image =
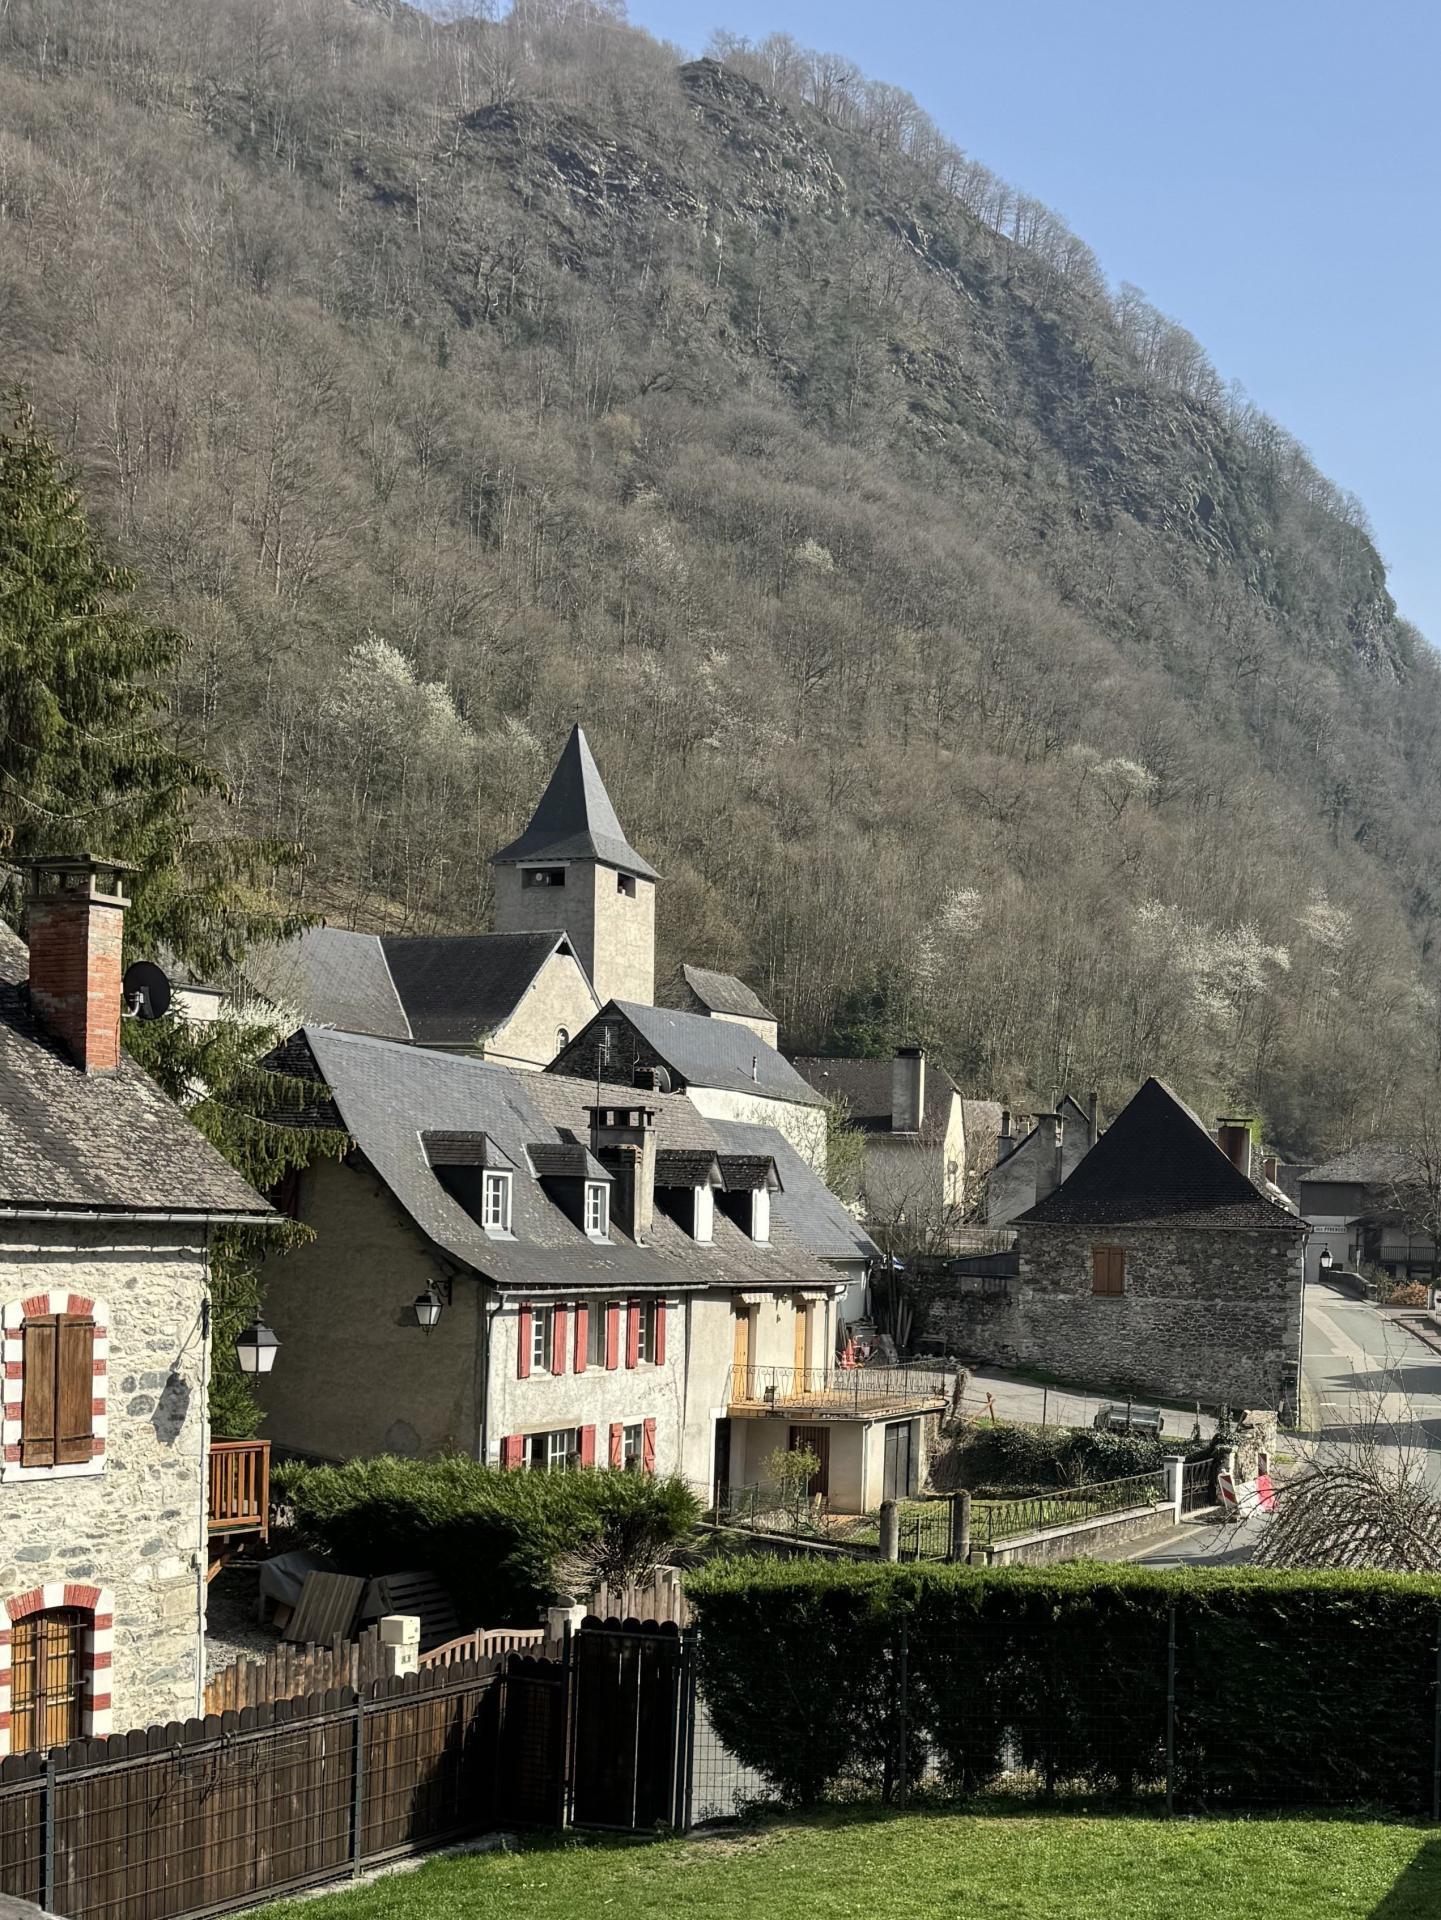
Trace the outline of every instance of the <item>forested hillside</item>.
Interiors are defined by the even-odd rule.
[[[1109,292],[1080,240],[942,138],[904,95],[779,39],[688,64],[593,1],[524,0],[504,22],[326,0],[10,0],[0,12],[0,369],[29,390],[153,609],[192,638],[173,701],[183,744],[224,771],[252,829],[305,842],[299,904],[356,925],[452,930],[486,923],[489,852],[516,831],[571,720],[583,717],[632,840],[660,867],[663,952],[744,972],[776,1004],[792,1041],[927,1039],[968,1087],[1018,1100],[1061,1081],[1116,1097],[1154,1070],[1205,1109],[1254,1105],[1293,1153],[1380,1126],[1436,1062],[1435,927],[1441,908],[1441,689],[1432,655],[1397,616],[1363,518],[1281,430],[1228,393],[1194,341],[1127,288]]]

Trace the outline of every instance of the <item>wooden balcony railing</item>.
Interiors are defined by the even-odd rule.
[[[732,1366],[727,1400],[732,1412],[754,1414],[772,1411],[839,1419],[874,1418],[889,1412],[902,1413],[944,1408],[954,1380],[950,1374],[922,1367],[839,1367],[801,1368],[764,1366]]]
[[[270,1444],[267,1440],[212,1440],[209,1458],[209,1532],[211,1537],[252,1533],[263,1540],[268,1536]]]

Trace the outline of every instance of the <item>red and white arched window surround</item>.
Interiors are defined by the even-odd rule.
[[[58,1289],[31,1294],[0,1309],[0,1361],[3,1365],[3,1396],[0,1400],[0,1482],[86,1476],[103,1471],[107,1429],[106,1400],[110,1313],[104,1301]]]
[[[78,1736],[100,1738],[112,1732],[111,1672],[113,1649],[113,1596],[110,1590],[87,1584],[52,1582],[12,1597],[0,1604],[0,1759],[12,1752],[12,1724],[19,1701],[12,1703],[12,1689],[16,1683],[11,1654],[17,1636],[52,1614],[79,1615]],[[37,1720],[32,1711],[25,1716],[32,1732]],[[33,1667],[27,1675],[27,1683],[34,1685]],[[29,1737],[27,1746],[45,1744]]]

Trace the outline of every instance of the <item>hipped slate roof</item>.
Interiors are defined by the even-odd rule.
[[[1372,1141],[1351,1146],[1324,1162],[1305,1171],[1300,1177],[1304,1184],[1338,1184],[1383,1185],[1402,1184],[1416,1176],[1417,1158],[1414,1152],[1394,1143]]]
[[[559,930],[448,936],[383,936],[319,926],[278,945],[252,950],[245,962],[246,981],[262,997],[299,1015],[306,1023],[425,1045],[473,1046],[510,1017],[544,964],[567,939]]]
[[[589,1241],[527,1169],[536,1149],[584,1146],[596,1093],[593,1081],[514,1071],[476,1059],[312,1027],[304,1035],[348,1133],[395,1198],[432,1243],[500,1289],[556,1292],[627,1287],[672,1291],[704,1287],[824,1285],[830,1277],[810,1251],[804,1236],[782,1228],[767,1246],[757,1246],[728,1219],[717,1218],[713,1244],[699,1247],[678,1225],[658,1212],[646,1247],[636,1246],[613,1221],[611,1245]],[[482,1133],[513,1161],[512,1239],[493,1239],[446,1190],[428,1163],[422,1133],[436,1131]],[[715,1132],[684,1096],[647,1093],[645,1104],[655,1109],[658,1145],[715,1155],[721,1147]],[[783,1147],[777,1134],[756,1129],[777,1158]],[[617,1089],[604,1086],[601,1098],[617,1098]],[[619,1097],[633,1102],[635,1089],[625,1088]]]
[[[1281,1206],[1263,1196],[1219,1148],[1195,1114],[1160,1081],[1150,1077],[1060,1186],[1015,1220],[1014,1225],[1154,1226],[1188,1229],[1305,1231],[1302,1223]]]
[[[681,971],[686,984],[699,1001],[713,1013],[723,1013],[771,1021],[775,1018],[750,987],[734,975],[684,964]]]
[[[272,1211],[135,1063],[124,1056],[115,1072],[86,1075],[31,1017],[26,988],[30,964],[24,942],[0,925],[0,1209],[167,1214],[226,1219],[269,1216]]]
[[[611,1001],[572,1046],[584,1040],[612,1009],[624,1018],[684,1084],[763,1095],[788,1102],[819,1107],[821,1098],[780,1054],[748,1028],[698,1014],[626,1001]],[[623,1057],[612,1063],[617,1071],[623,1071],[628,1063]]]
[[[577,725],[572,731],[541,800],[523,834],[491,857],[495,864],[556,860],[599,860],[622,871],[654,881],[660,876],[629,844],[607,792],[583,730]]]
[[[723,1146],[723,1167],[730,1154],[746,1157],[770,1156],[775,1162],[782,1188],[771,1195],[772,1232],[782,1229],[802,1241],[811,1252],[824,1259],[870,1260],[879,1257],[879,1250],[841,1201],[827,1188],[793,1146],[774,1129],[735,1121],[712,1119],[708,1124]]]
[[[850,1123],[865,1133],[887,1133],[892,1132],[892,1058],[860,1059],[837,1056],[800,1056],[791,1061],[795,1070],[822,1098],[844,1101]],[[949,1073],[929,1058],[925,1063],[925,1082],[923,1126],[926,1130],[943,1131],[949,1119],[952,1101],[960,1092]]]

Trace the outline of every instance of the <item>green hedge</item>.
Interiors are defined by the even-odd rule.
[[[1377,1805],[1429,1813],[1438,1708],[1436,1670],[1441,1579],[1228,1569],[1190,1573],[1081,1563],[1053,1568],[980,1569],[744,1560],[714,1562],[687,1583],[700,1626],[699,1668],[711,1717],[723,1741],[789,1799],[807,1804],[840,1787],[886,1785],[901,1769],[900,1667],[904,1645],[907,1767],[914,1779],[926,1750],[943,1784],[960,1795],[982,1790],[1021,1767],[1045,1787],[1130,1795],[1162,1792],[1167,1778],[1168,1645],[1174,1612],[1176,1711],[1172,1783],[1179,1803],[1192,1806]]]
[[[944,1460],[947,1480],[975,1491],[1046,1491],[1052,1488],[1125,1478],[1159,1469],[1166,1457],[1179,1451],[1179,1442],[1082,1428],[1044,1427],[1009,1422],[975,1423],[951,1443]]]
[[[496,1469],[459,1456],[420,1460],[380,1456],[328,1467],[288,1462],[276,1469],[277,1491],[292,1505],[302,1538],[345,1570],[361,1573],[422,1569],[434,1572],[449,1588],[465,1626],[532,1623],[542,1608],[601,1578],[617,1580],[646,1572],[690,1535],[700,1515],[699,1503],[683,1481],[606,1469],[571,1470],[546,1473]]]

